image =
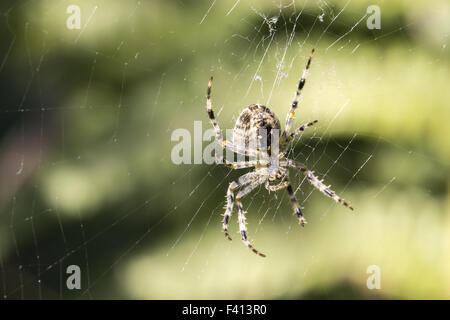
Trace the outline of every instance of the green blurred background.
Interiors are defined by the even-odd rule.
[[[0,3],[0,294],[7,299],[130,299],[272,299],[341,298],[364,299],[450,299],[450,111],[448,34],[450,17],[448,1],[174,1],[80,1],[9,1]],[[225,240],[220,226],[227,184],[247,170],[233,171],[216,165],[171,163],[172,131],[182,127],[193,133],[194,120],[202,121],[204,130],[211,128],[205,109],[205,90],[209,76],[214,75],[213,102],[222,129],[231,128],[242,109],[252,103],[267,103],[283,121],[311,48],[317,49],[293,127],[318,118],[319,122],[296,141],[290,155],[310,167],[356,208],[352,213],[311,188],[300,175],[292,173],[293,183],[309,224],[300,228],[284,191],[270,194],[262,187],[244,199],[250,239],[268,257],[263,259],[250,252],[239,240],[236,215],[231,218],[232,243]],[[368,30],[364,16],[370,4],[378,4],[381,10],[381,30]],[[66,289],[67,266],[79,265],[82,273],[81,290]],[[78,5],[81,10],[81,30],[69,30],[66,25],[68,5]],[[381,271],[381,290],[369,290],[366,285],[368,266],[377,264]]]

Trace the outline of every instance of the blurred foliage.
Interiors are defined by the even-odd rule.
[[[0,290],[4,298],[295,298],[450,298],[450,127],[449,56],[448,52],[449,10],[448,1],[243,1],[236,2],[216,1],[8,1],[0,3],[0,83]],[[213,101],[222,129],[231,128],[241,109],[251,103],[267,103],[283,121],[311,47],[317,48],[294,127],[316,118],[320,121],[297,141],[292,153],[328,182],[357,209],[351,214],[308,186],[298,174],[292,178],[309,224],[303,229],[297,225],[284,192],[270,194],[263,188],[244,199],[250,237],[267,258],[259,259],[240,243],[237,234],[232,244],[223,239],[220,222],[227,184],[243,173],[216,166],[200,165],[174,165],[170,159],[172,131],[181,127],[193,132],[193,121],[202,120],[204,130],[210,127],[205,110],[205,90],[209,75],[214,75]],[[65,267],[75,263],[83,269],[82,291],[64,290]],[[375,3],[381,7],[382,30],[369,30],[362,19],[368,6]],[[82,30],[66,29],[67,6],[73,4],[81,6]],[[382,268],[381,290],[368,290],[366,268],[374,263]],[[237,224],[235,215],[230,222],[233,234]]]

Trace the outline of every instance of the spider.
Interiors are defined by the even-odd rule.
[[[233,169],[249,168],[254,167],[254,171],[248,172],[229,184],[226,197],[227,201],[222,222],[222,228],[227,239],[232,240],[228,232],[228,225],[235,202],[237,206],[240,236],[244,244],[257,255],[264,257],[266,256],[254,248],[248,239],[246,224],[246,219],[241,200],[254,189],[264,183],[267,190],[274,191],[286,189],[295,214],[298,218],[300,224],[303,228],[306,222],[289,180],[289,167],[298,170],[304,174],[309,182],[322,193],[352,210],[353,208],[320,180],[304,164],[294,160],[288,159],[285,155],[292,140],[303,131],[317,123],[317,120],[305,124],[296,129],[293,133],[289,133],[302,90],[304,86],[314,52],[314,48],[310,55],[298,85],[296,93],[285,123],[285,128],[281,135],[275,133],[281,131],[280,122],[277,117],[268,107],[258,104],[253,104],[244,109],[239,116],[233,130],[233,142],[223,139],[221,130],[215,118],[211,101],[211,90],[213,77],[210,78],[207,89],[207,99],[206,103],[208,116],[215,130],[216,141],[220,143],[224,149],[228,149],[235,153],[249,157],[249,161],[237,162],[231,162],[225,159],[220,159],[220,163]],[[267,143],[263,147],[259,142],[256,147],[250,147],[248,142],[253,139]],[[273,142],[278,141],[278,147],[279,151],[274,154]],[[240,188],[235,197],[234,192]]]

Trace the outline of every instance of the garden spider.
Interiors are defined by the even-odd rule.
[[[290,111],[287,116],[284,130],[281,136],[275,134],[281,130],[280,123],[276,115],[268,107],[257,104],[253,104],[243,110],[238,119],[233,130],[233,143],[223,139],[222,133],[213,113],[210,96],[211,96],[212,76],[209,81],[207,91],[207,112],[216,134],[216,140],[225,148],[242,155],[250,157],[250,161],[236,162],[231,162],[221,158],[220,163],[234,169],[255,167],[255,170],[245,174],[229,184],[226,197],[227,201],[226,210],[224,214],[222,225],[226,237],[231,240],[228,230],[228,225],[235,201],[237,207],[240,233],[243,243],[255,253],[262,257],[266,256],[255,249],[249,241],[247,236],[246,219],[241,200],[255,188],[264,183],[267,190],[274,191],[286,188],[294,211],[298,218],[300,223],[303,227],[306,222],[289,181],[289,168],[294,168],[305,174],[308,181],[316,188],[339,203],[352,210],[353,208],[320,180],[302,163],[286,158],[285,154],[293,138],[309,127],[315,124],[317,120],[304,124],[293,132],[289,133],[302,89],[304,85],[314,51],[314,48],[310,55],[295,95]],[[248,147],[251,139],[258,141],[256,148]],[[274,156],[274,142],[278,142],[277,146],[279,150]],[[234,190],[241,188],[235,198]],[[266,144],[261,148],[261,142]],[[264,131],[266,135],[262,136]]]

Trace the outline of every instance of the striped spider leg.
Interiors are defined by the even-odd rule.
[[[293,118],[295,117],[295,112],[297,108],[300,97],[300,95],[305,84],[308,73],[310,66],[313,54],[314,54],[314,49],[312,49],[311,53],[307,62],[307,64],[303,72],[303,74],[299,82],[295,96],[289,112],[287,115],[285,124],[285,128],[282,135],[283,138],[286,139],[291,127]],[[309,125],[305,125],[303,130],[299,130],[302,131]],[[311,125],[314,124],[313,122]]]
[[[248,156],[256,156],[256,151],[254,150],[245,149],[244,147],[235,145],[229,141],[224,139],[220,128],[215,117],[214,112],[212,109],[211,97],[212,85],[213,77],[211,77],[208,83],[207,92],[207,104],[206,102],[208,116],[212,125],[215,130],[216,134],[216,140],[221,146],[230,150],[236,153],[242,154]]]
[[[305,174],[308,181],[317,189],[327,196],[331,198],[335,201],[343,205],[351,210],[354,210],[353,207],[340,197],[332,190],[330,189],[331,185],[327,186],[323,184],[323,180],[320,179],[314,175],[314,171],[308,170],[306,166],[302,163],[289,159],[288,160],[288,166],[292,168],[296,169]]]
[[[225,235],[228,240],[232,240],[228,232],[228,225],[233,209],[235,201],[238,211],[238,217],[241,239],[245,245],[249,248],[255,253],[261,256],[261,257],[265,257],[265,255],[256,250],[249,241],[247,237],[247,233],[245,212],[242,205],[241,199],[250,192],[264,182],[264,180],[262,180],[257,172],[250,172],[241,176],[235,181],[231,182],[228,188],[227,195],[227,203],[222,224],[222,227]],[[234,194],[235,190],[242,187],[242,188],[237,194],[235,198]]]
[[[312,126],[318,122],[318,120],[314,120],[301,126],[294,131],[294,132],[290,134],[289,139],[291,140],[304,131],[308,128]]]
[[[280,183],[276,185],[271,185],[269,184],[269,180],[267,180],[266,185],[266,189],[270,191],[277,191],[286,188],[287,191],[289,196],[292,207],[299,220],[299,223],[303,226],[307,223],[302,213],[301,208],[296,198],[291,184],[289,180],[289,171],[286,170],[286,171]],[[289,160],[286,160],[284,158],[280,164],[281,167],[286,167],[288,163]]]
[[[265,257],[265,254],[262,253],[255,249],[249,241],[247,237],[246,216],[245,217],[246,212],[243,209],[241,199],[246,195],[265,181],[265,179],[261,177],[257,174],[259,178],[251,183],[247,186],[239,191],[236,196],[236,203],[238,211],[239,231],[240,231],[241,239],[246,246],[256,254],[262,257]]]

